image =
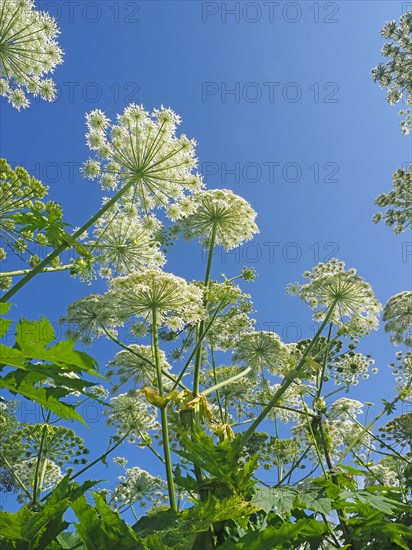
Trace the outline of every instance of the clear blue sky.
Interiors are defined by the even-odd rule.
[[[383,304],[393,294],[411,288],[412,248],[410,232],[396,237],[385,226],[372,224],[375,196],[390,189],[392,172],[411,160],[411,139],[400,135],[398,109],[387,105],[384,92],[370,79],[370,71],[379,61],[383,40],[378,33],[386,20],[398,19],[409,3],[393,1],[293,2],[104,1],[92,2],[38,2],[39,7],[58,17],[61,30],[59,41],[65,51],[64,63],[54,74],[60,90],[59,100],[52,104],[33,101],[30,108],[19,113],[2,101],[0,109],[0,154],[10,162],[23,165],[50,187],[50,198],[63,203],[66,221],[79,226],[100,207],[100,186],[83,180],[78,169],[89,154],[84,137],[84,114],[97,107],[113,118],[131,101],[143,103],[148,110],[163,104],[174,109],[183,118],[182,131],[197,139],[200,165],[209,187],[227,187],[249,200],[256,209],[261,232],[252,243],[231,254],[216,253],[215,273],[235,274],[248,262],[257,269],[259,277],[251,290],[260,328],[277,330],[286,340],[314,334],[310,310],[297,299],[285,296],[286,283],[297,280],[318,261],[335,255],[370,281]],[[36,319],[45,314],[55,324],[70,302],[92,291],[104,291],[105,285],[99,280],[92,289],[64,274],[41,275],[15,297],[13,315]],[[373,353],[381,373],[360,386],[352,395],[379,403],[392,379],[386,366],[395,352],[383,330],[365,339],[360,349]],[[177,244],[165,268],[190,278],[202,276],[202,255],[197,245]],[[106,428],[103,420],[90,424],[95,438],[92,450],[104,449]],[[116,351],[103,341],[94,348],[93,353],[103,366]],[[137,451],[135,462],[144,467],[144,453]],[[101,469],[94,475],[108,475]]]

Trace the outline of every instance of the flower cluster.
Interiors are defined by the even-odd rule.
[[[95,226],[93,239],[86,242],[87,249],[93,254],[95,262],[101,266],[100,274],[104,277],[120,276],[135,272],[146,267],[158,267],[164,264],[165,259],[159,248],[159,244],[156,239],[154,230],[158,227],[157,219],[153,224],[153,218],[149,217],[144,220],[135,212],[124,211],[119,209],[112,209],[109,213],[101,217]]]
[[[412,413],[404,413],[390,421],[386,425],[379,428],[381,435],[382,439],[389,441],[393,441],[401,445],[406,445],[410,446],[412,443]]]
[[[109,362],[107,374],[108,377],[119,376],[119,385],[123,386],[128,383],[134,383],[137,387],[152,386],[157,386],[156,379],[156,370],[154,353],[152,347],[133,344],[129,346],[129,350],[123,350],[117,353],[113,360]],[[165,371],[169,371],[171,367],[167,361],[166,356],[163,350],[159,350],[160,364],[161,369]],[[168,385],[168,379],[163,377],[163,386]]]
[[[382,55],[390,60],[385,64],[381,63],[372,70],[372,77],[374,81],[379,83],[381,87],[387,89],[387,99],[390,104],[396,104],[402,99],[404,92],[406,95],[406,100],[407,104],[412,104],[412,80],[410,76],[411,54],[412,41],[410,36],[412,31],[412,11],[402,15],[398,27],[395,21],[390,21],[385,24],[380,33],[384,38],[390,40],[382,47]]]
[[[0,183],[1,187],[0,200],[0,260],[5,260],[8,250],[13,251],[17,257],[23,259],[23,253],[29,253],[31,257],[29,263],[34,266],[39,260],[30,249],[30,245],[45,246],[56,243],[50,243],[48,230],[53,224],[56,229],[60,226],[62,215],[61,207],[53,201],[45,202],[43,200],[47,193],[47,188],[36,179],[30,176],[26,170],[20,167],[11,168],[5,159],[0,159]]]
[[[44,462],[45,466],[44,470],[44,474],[38,486],[40,491],[45,491],[54,487],[64,478],[60,467],[51,460],[45,458]],[[14,470],[22,482],[27,487],[33,487],[37,461],[37,457],[33,457],[29,459],[14,465]]]
[[[29,101],[26,94],[30,93],[48,101],[54,101],[56,94],[56,88],[53,80],[44,76],[48,73],[52,73],[55,67],[62,62],[62,51],[55,40],[59,32],[55,19],[45,12],[35,11],[34,6],[34,0],[8,0],[2,2],[0,20],[0,95],[6,97],[13,107],[19,109],[28,107]]]
[[[260,232],[255,222],[256,213],[247,201],[227,189],[216,189],[196,193],[187,199],[169,207],[167,211],[169,217],[173,220],[181,219],[180,226],[183,234],[186,239],[200,238],[203,246],[209,247],[211,243],[221,246],[227,250],[233,249],[244,242],[252,239],[254,234]]]
[[[218,307],[220,312],[215,318],[204,340],[215,350],[228,350],[232,348],[238,340],[242,334],[252,331],[254,326],[255,322],[249,315],[253,310],[250,295],[243,293],[240,287],[228,281],[221,283],[211,281],[208,289],[206,293],[207,308],[211,319]]]
[[[110,409],[103,413],[108,417],[107,424],[116,428],[118,438],[126,436],[130,444],[139,441],[143,443],[149,439],[148,432],[151,430],[157,429],[158,425],[157,420],[157,412],[154,406],[150,405],[139,391],[135,390],[113,397],[110,401]]]
[[[328,310],[334,306],[330,321],[338,325],[340,334],[351,336],[360,336],[378,328],[378,319],[381,309],[381,305],[377,300],[370,285],[357,274],[355,269],[345,270],[345,263],[332,258],[328,263],[320,263],[310,272],[305,272],[304,277],[309,279],[308,283],[301,285],[297,283],[289,285],[287,290],[290,295],[297,295],[314,310],[314,321],[320,321],[324,319]]]
[[[269,414],[269,418],[282,421],[283,423],[298,422],[303,416],[298,412],[301,411],[303,406],[302,397],[307,391],[307,386],[297,383],[290,386],[276,404]],[[272,384],[264,391],[267,402],[274,396],[281,386],[280,384]]]
[[[356,417],[362,413],[364,404],[359,401],[347,398],[341,398],[337,400],[330,406],[328,416],[329,420],[336,420],[340,418],[344,419]]]
[[[368,467],[369,474],[365,478],[365,487],[368,487],[376,485],[384,485],[392,487],[399,487],[400,483],[400,475],[399,460],[395,461],[393,457],[385,457],[381,462]]]
[[[34,458],[38,456],[40,445],[42,445],[42,454],[58,466],[62,467],[70,463],[75,464],[87,462],[84,456],[89,453],[81,437],[77,436],[74,431],[62,426],[57,426],[38,424],[24,426],[13,434],[13,439],[14,443],[21,441],[25,449],[25,454],[27,459]]]
[[[102,400],[106,400],[109,396],[109,391],[101,385],[96,385],[89,388],[89,392],[94,398]]]
[[[156,505],[164,502],[164,492],[166,488],[165,482],[159,477],[154,477],[146,471],[136,466],[137,467],[125,468],[125,474],[118,477],[120,482],[115,489],[112,496],[112,504],[114,508],[118,510],[127,505],[132,505],[136,503],[143,508],[150,503]]]
[[[162,107],[149,113],[141,106],[131,103],[117,119],[117,124],[112,124],[102,111],[96,110],[89,113],[86,118],[88,132],[86,136],[89,148],[95,152],[96,158],[90,158],[83,167],[83,173],[86,178],[99,181],[104,189],[115,189],[120,186],[127,186],[128,189],[122,199],[122,205],[133,205],[146,214],[154,208],[165,206],[172,200],[182,199],[186,194],[201,188],[202,184],[200,176],[191,172],[197,165],[195,154],[195,140],[190,140],[184,135],[176,137],[176,129],[180,122],[180,117],[170,110]]]
[[[385,327],[385,332],[393,333],[391,336],[391,341],[396,345],[403,343],[408,346],[412,347],[412,291],[405,291],[391,297],[384,308],[383,319],[386,322]]]
[[[411,401],[412,397],[411,385],[412,383],[412,352],[396,352],[397,363],[392,363],[388,366],[392,369],[392,373],[395,377],[395,380],[397,384],[395,388],[398,392],[403,394],[402,396],[404,400],[408,400]]]
[[[67,336],[84,344],[90,345],[94,338],[101,336],[104,332],[101,326],[110,327],[114,325],[121,324],[121,322],[118,318],[114,319],[113,314],[113,310],[110,303],[108,303],[104,295],[93,294],[79,299],[68,307],[68,312],[66,316],[61,317],[60,323],[69,325],[66,331]]]
[[[255,375],[266,370],[273,375],[278,375],[283,372],[288,356],[288,349],[286,345],[282,343],[278,335],[273,332],[263,331],[256,331],[242,335],[237,343],[233,356],[233,361],[252,368]]]
[[[214,393],[208,396],[209,402],[214,405],[221,406],[226,421],[230,407],[230,412],[240,417],[250,417],[254,416],[253,405],[248,402],[253,400],[253,383],[250,377],[244,376],[231,383],[229,383],[219,389],[219,396]],[[206,388],[229,379],[241,373],[245,367],[234,365],[227,366],[221,365],[213,369],[201,374],[201,381]]]
[[[401,133],[404,135],[409,135],[411,131],[412,127],[412,110],[410,109],[403,109],[399,111],[399,115],[404,117],[400,124],[401,128]]]
[[[126,317],[139,316],[151,322],[155,313],[158,327],[165,326],[175,330],[180,329],[187,323],[196,323],[206,315],[202,305],[203,295],[202,289],[191,283],[186,282],[183,278],[162,271],[158,269],[147,269],[131,275],[114,279],[110,283],[110,289],[109,298],[113,300],[119,312]]]
[[[357,441],[353,449],[361,458],[365,458],[365,447],[372,447],[372,437],[366,432],[362,433],[363,426],[344,416],[339,416],[332,420],[322,420],[323,424],[323,429],[332,459],[339,460],[342,452],[356,440]],[[310,444],[314,445],[315,441],[319,445],[318,437],[320,436],[315,419],[312,423],[310,429],[307,422],[299,424],[293,427],[291,431],[294,436],[302,445],[307,446]],[[311,460],[317,463],[319,459],[316,450],[312,447],[309,453]]]
[[[375,201],[376,205],[387,210],[384,212],[377,212],[372,219],[376,223],[384,219],[386,225],[393,228],[395,234],[399,234],[405,231],[407,227],[411,226],[412,220],[412,175],[411,166],[407,170],[403,169],[398,169],[393,175],[393,189],[386,194],[380,194]]]
[[[374,364],[374,360],[370,356],[350,351],[338,357],[330,366],[330,370],[336,385],[344,384],[347,388],[351,385],[357,385],[359,377],[363,379],[369,378],[369,367]],[[378,368],[372,368],[371,371],[374,375],[378,372]]]

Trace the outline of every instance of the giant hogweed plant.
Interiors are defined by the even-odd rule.
[[[384,326],[393,344],[403,346],[391,367],[395,378],[393,394],[379,405],[350,398],[350,390],[378,372],[372,357],[359,351],[360,340],[377,328],[382,307],[368,282],[335,258],[304,273],[305,282],[289,284],[286,292],[303,300],[313,312],[318,329],[313,338],[285,344],[276,333],[256,330],[252,301],[245,289],[255,278],[254,270],[246,266],[236,277],[224,277],[214,259],[217,246],[229,250],[253,238],[258,231],[252,206],[228,189],[206,189],[197,171],[196,142],[178,134],[179,116],[164,107],[150,112],[132,103],[112,123],[100,109],[87,114],[87,143],[91,152],[82,169],[85,178],[99,182],[105,195],[95,215],[75,230],[64,221],[61,205],[43,200],[48,190],[21,168],[1,160],[1,257],[13,252],[11,270],[1,274],[2,298],[0,387],[4,390],[0,403],[0,482],[3,492],[14,492],[22,506],[17,513],[0,511],[0,549],[32,550],[79,549],[225,550],[410,548],[412,543],[411,464],[412,412],[398,413],[411,405],[412,363],[411,343],[412,293],[408,290],[392,297],[383,310]],[[36,11],[30,0],[0,2],[0,47],[1,91],[15,107],[28,107],[27,92],[53,100],[52,83],[42,78],[62,59],[55,37],[58,32],[53,18]],[[11,323],[7,316],[12,298],[35,276],[65,270],[91,284],[98,275],[108,281],[104,294],[91,293],[70,305],[62,319],[68,338],[57,342],[49,321],[18,321],[13,345],[6,345]],[[388,98],[393,104],[410,87],[411,13],[402,17],[399,28],[394,21],[385,25],[383,35],[401,46],[385,45],[383,53],[395,58],[373,70],[373,77],[390,90]],[[197,241],[207,254],[203,279],[190,281],[165,270],[172,243],[179,237]],[[100,403],[107,420],[107,451],[93,458],[72,422],[84,422],[78,407],[90,398]],[[410,224],[411,199],[409,171],[397,171],[393,191],[376,201],[382,207],[394,205],[381,216],[399,234]],[[88,354],[75,349],[76,344],[97,346],[101,337],[113,343],[113,354],[103,371]],[[33,401],[40,407],[43,423],[19,422],[16,397]],[[120,473],[116,486],[88,479],[98,462]],[[156,476],[140,467],[145,455],[157,460],[164,475]],[[72,250],[72,261],[65,266],[59,262],[62,251]],[[121,454],[126,445],[133,459],[131,465]],[[29,63],[35,51],[39,64]],[[123,519],[135,516],[133,527]]]

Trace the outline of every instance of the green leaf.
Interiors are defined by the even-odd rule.
[[[65,532],[59,534],[56,539],[60,546],[63,550],[86,550],[86,548],[81,540],[76,533],[70,532]]]
[[[74,350],[74,340],[64,340],[52,346],[48,349],[43,351],[41,356],[36,357],[40,359],[53,362],[57,364],[68,364],[74,371],[76,367],[84,372],[100,377],[96,371],[97,363],[91,356],[84,352]]]
[[[97,493],[93,493],[96,505],[96,507],[89,505],[84,497],[80,498],[73,503],[72,507],[80,523],[74,524],[79,535],[88,550],[137,550],[140,548],[144,548],[142,544],[138,545],[139,540],[131,528],[120,517],[118,513],[113,511],[105,502],[103,498]]]
[[[359,490],[354,492],[348,491],[344,491],[340,493],[341,498],[350,499],[348,498],[353,498],[362,503],[366,503],[370,505],[375,509],[393,516],[397,515],[401,509],[409,509],[406,505],[382,495],[378,495],[373,493],[368,490]],[[352,505],[350,503],[347,507],[348,509],[355,508],[356,510],[356,503]]]
[[[29,321],[22,319],[17,323],[16,332],[16,347],[19,349],[28,357],[36,356],[36,350],[42,350],[44,347],[55,339],[55,333],[53,327],[47,319],[43,318],[42,321]]]
[[[2,303],[4,302],[0,303],[0,315],[3,315],[8,313],[10,309],[11,305],[10,303]]]
[[[8,328],[12,322],[11,320],[4,319],[0,319],[0,337],[3,337],[6,333],[8,329]]]
[[[186,476],[182,476],[181,470],[180,466],[177,466],[174,471],[174,479],[176,484],[190,492],[197,492],[197,488],[198,489],[196,480],[192,477],[188,475]]]
[[[64,514],[73,501],[81,496],[97,482],[87,481],[81,485],[69,482],[69,475],[67,475],[48,496],[46,503],[35,512],[31,511],[27,506],[22,507],[17,513],[0,512],[0,538],[0,550],[43,550],[48,549],[50,544],[50,550],[63,547],[57,544],[56,539],[69,525],[63,518]],[[62,548],[71,548],[69,545]]]
[[[36,385],[43,377],[40,378],[36,373],[26,373],[19,371],[14,371],[9,373],[5,376],[0,378],[0,387],[8,389],[12,394],[19,394],[30,400],[35,402],[64,419],[72,421],[76,419],[86,425],[86,423],[81,416],[75,409],[75,405],[60,401],[60,398],[65,397],[71,392],[63,388],[50,388],[36,387]]]
[[[299,505],[300,508],[309,510],[326,515],[330,514],[334,507],[333,501],[326,496],[325,490],[321,487],[312,486],[314,487],[306,487],[305,490],[300,490],[295,505]]]
[[[187,522],[187,528],[192,532],[202,532],[207,531],[212,524],[216,522],[220,522],[228,520],[247,523],[248,517],[259,509],[253,503],[243,500],[242,497],[234,495],[223,499],[208,495],[207,501],[198,501],[196,505],[182,512],[181,517],[182,521]]]
[[[158,512],[156,514],[148,516],[143,516],[133,527],[134,531],[141,537],[145,537],[156,532],[161,531],[169,530],[176,526],[179,519],[179,515],[171,509]]]
[[[0,386],[7,389],[14,394],[19,394],[39,404],[48,410],[67,420],[78,420],[85,424],[82,418],[75,410],[75,405],[60,400],[68,396],[73,392],[85,393],[85,389],[95,384],[83,379],[85,373],[104,378],[96,372],[97,362],[86,353],[74,350],[74,342],[69,339],[47,347],[55,337],[54,331],[49,321],[44,318],[40,322],[21,319],[17,324],[15,345],[11,347],[0,344],[0,372],[6,367],[13,367],[18,370],[9,372],[6,376],[0,378]],[[50,384],[47,388],[41,387],[46,379],[51,379],[54,387]],[[1,324],[0,331],[7,329],[7,325]],[[76,374],[77,378],[69,377],[70,372]]]
[[[298,491],[296,488],[287,486],[274,488],[270,488],[264,486],[260,486],[256,489],[256,493],[252,499],[253,504],[266,512],[268,512],[273,509],[279,516],[283,517],[288,516],[294,507],[295,500],[298,495]]]
[[[305,529],[306,543],[313,536],[319,537],[317,526],[323,527],[315,520],[299,520],[295,522],[284,522],[280,527],[269,526],[264,531],[254,531],[241,538],[239,542],[235,542],[228,540],[219,547],[219,550],[275,550],[285,549],[289,550],[294,547],[291,543],[298,538],[299,534]],[[325,525],[323,531],[327,529]]]
[[[249,490],[254,484],[253,475],[257,467],[258,455],[256,455],[249,461],[245,463],[240,461],[236,445],[236,438],[232,441],[226,439],[215,445],[214,439],[195,425],[194,425],[190,437],[182,430],[178,430],[182,448],[175,451],[178,454],[211,474],[224,485],[236,492]]]

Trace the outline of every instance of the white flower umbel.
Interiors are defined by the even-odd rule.
[[[163,265],[165,261],[164,255],[159,251],[159,244],[155,239],[154,233],[136,213],[134,214],[117,209],[115,212],[111,211],[103,216],[98,222],[94,232],[94,238],[86,243],[86,246],[96,258],[96,262],[101,265],[100,275],[107,277],[124,275],[138,271],[146,267],[157,267]]]
[[[306,390],[305,386],[301,385],[298,383],[289,387],[280,400],[268,415],[268,418],[274,420],[278,419],[284,423],[297,422],[303,417],[298,411],[302,411],[302,396]],[[272,384],[267,389],[267,395],[270,399],[279,389],[281,384]],[[286,407],[288,408],[281,408]]]
[[[344,384],[348,387],[350,385],[357,385],[359,378],[365,379],[369,378],[369,367],[374,364],[374,360],[369,356],[364,355],[360,353],[350,352],[340,356],[337,361],[336,361],[330,365],[330,371],[335,381],[336,385]],[[378,371],[378,369],[372,367],[371,372],[375,375]]]
[[[233,361],[252,368],[255,374],[266,370],[272,374],[279,375],[283,369],[288,357],[288,349],[286,345],[282,343],[278,335],[272,332],[264,331],[255,331],[240,337],[233,355]]]
[[[128,383],[133,383],[139,387],[150,386],[155,386],[157,389],[156,378],[156,370],[154,353],[152,347],[133,344],[128,347],[132,351],[123,350],[116,354],[113,360],[109,362],[108,366],[107,377],[119,376],[119,385],[124,385]],[[166,355],[163,350],[159,350],[159,356],[161,369],[168,371],[171,367],[166,359]],[[165,385],[167,379],[165,379],[162,384]]]
[[[139,316],[151,322],[154,311],[156,315],[158,327],[165,326],[177,331],[188,323],[196,323],[206,315],[202,303],[204,291],[192,283],[188,283],[182,278],[158,269],[147,269],[138,273],[114,279],[110,282],[110,296],[117,305],[118,309],[126,316]]]
[[[52,73],[57,65],[62,62],[62,51],[55,40],[59,33],[55,19],[47,13],[34,10],[34,0],[3,0],[0,4],[0,95],[4,96],[17,109],[29,107],[29,100],[25,94],[29,93],[52,102],[56,96],[56,88],[53,80],[45,77],[48,73]]]
[[[108,327],[115,326],[122,323],[119,319],[114,320],[114,312],[111,304],[106,299],[104,295],[93,294],[79,299],[68,307],[68,312],[66,316],[61,317],[60,322],[62,324],[68,325],[66,332],[67,336],[84,344],[90,345],[94,339],[104,334],[102,326]]]
[[[393,188],[387,193],[383,193],[378,196],[375,201],[376,205],[383,209],[376,213],[373,218],[373,222],[377,223],[383,220],[388,227],[392,228],[395,234],[400,234],[410,228],[412,223],[412,165],[405,169],[398,169],[393,175]]]
[[[111,408],[103,413],[108,417],[107,424],[116,428],[117,436],[121,438],[127,435],[127,439],[131,443],[139,442],[148,438],[148,431],[158,428],[158,424],[156,420],[157,416],[157,412],[154,406],[150,405],[139,391],[131,391],[112,398],[110,401]]]
[[[226,189],[217,189],[196,193],[179,204],[173,205],[168,209],[167,213],[172,220],[183,219],[180,223],[185,239],[200,238],[203,245],[208,248],[211,242],[228,250],[235,248],[244,242],[252,239],[254,234],[260,232],[255,222],[256,213],[248,202],[231,191]]]
[[[336,304],[329,320],[339,326],[338,334],[353,336],[360,336],[378,328],[378,319],[381,309],[381,305],[376,298],[370,285],[357,274],[355,269],[345,270],[345,263],[332,258],[328,263],[320,263],[310,272],[305,272],[303,277],[310,279],[308,283],[301,285],[297,283],[289,285],[287,290],[290,295],[297,295],[314,310],[314,321],[322,321],[325,317],[326,313],[331,306]]]
[[[52,488],[58,484],[64,476],[59,466],[49,459],[45,459],[44,470],[44,474],[41,483],[37,488],[41,491],[45,491]],[[13,467],[15,472],[26,487],[33,487],[37,461],[37,457],[34,457],[14,465]]]
[[[403,400],[410,402],[412,401],[412,393],[411,389],[412,379],[412,352],[396,352],[397,363],[392,363],[389,365],[392,370],[392,374],[395,376],[395,380],[397,384],[395,390],[403,394]]]
[[[380,463],[369,466],[368,469],[369,475],[366,474],[364,483],[366,487],[377,485],[385,485],[391,487],[399,487],[400,483],[399,479],[401,476],[402,467],[404,467],[404,462],[400,460],[397,461],[388,456],[389,460],[385,457]]]
[[[410,74],[411,52],[412,12],[408,11],[400,17],[398,26],[395,20],[386,22],[384,26],[381,30],[381,36],[389,40],[384,45],[381,51],[383,57],[390,58],[385,64],[381,63],[372,70],[372,77],[374,81],[379,83],[381,87],[387,89],[387,101],[391,104],[396,104],[404,97],[408,105],[412,105],[412,80]]]
[[[344,419],[349,417],[355,417],[363,413],[363,404],[359,401],[347,398],[340,398],[333,403],[330,407],[328,416],[330,420]]]
[[[391,338],[392,343],[396,345],[403,343],[412,348],[412,291],[405,291],[391,297],[384,308],[383,319],[386,322],[384,331],[392,333]]]
[[[137,467],[125,468],[125,474],[118,478],[120,482],[113,492],[112,500],[112,504],[115,509],[120,509],[127,505],[132,505],[135,503],[144,508],[148,504],[159,504],[165,501],[164,491],[166,490],[166,483],[159,477],[154,477],[146,471],[136,466]]]
[[[253,311],[253,307],[250,295],[243,293],[240,287],[228,281],[221,283],[211,281],[206,295],[207,301],[207,308],[211,317],[218,307],[220,308],[219,313],[215,318],[213,323],[207,333],[205,340],[214,350],[227,350],[232,349],[241,335],[252,331],[254,327],[255,321],[248,315]]]
[[[120,186],[127,185],[131,187],[122,199],[122,204],[133,204],[146,213],[157,207],[165,206],[174,200],[182,199],[187,194],[203,187],[200,176],[192,173],[198,164],[195,154],[196,141],[188,139],[185,135],[177,136],[176,130],[181,118],[170,110],[162,107],[149,113],[142,107],[131,103],[117,119],[117,124],[112,124],[102,111],[96,110],[89,113],[86,118],[88,128],[87,139],[89,148],[95,152],[96,158],[88,159],[83,168],[83,173],[86,178],[99,181],[104,189],[115,189]]]

